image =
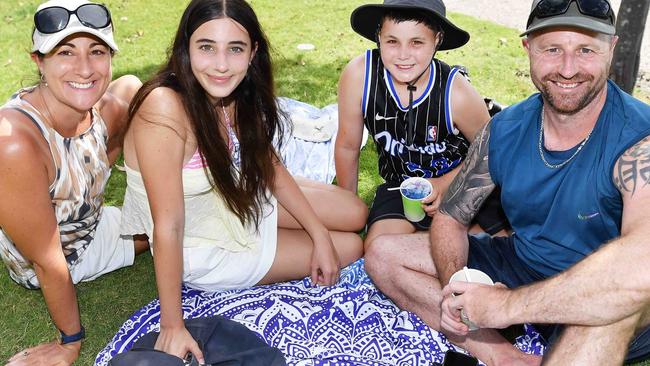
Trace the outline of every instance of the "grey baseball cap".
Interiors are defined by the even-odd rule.
[[[615,22],[615,15],[609,0],[599,0],[590,5],[599,12],[606,15],[607,19],[602,18],[585,14],[580,8],[576,0],[570,0],[566,11],[560,13],[542,17],[538,16],[538,7],[541,3],[550,0],[534,0],[532,5],[526,30],[519,36],[525,36],[533,32],[543,29],[553,27],[561,27],[561,26],[578,28],[605,34],[614,35],[616,31]]]

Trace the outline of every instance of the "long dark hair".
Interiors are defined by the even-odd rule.
[[[263,205],[268,202],[267,190],[274,185],[274,162],[276,155],[273,143],[275,137],[280,143],[283,130],[276,101],[269,43],[252,8],[243,0],[192,0],[183,14],[166,64],[152,79],[145,83],[134,98],[129,109],[129,119],[131,120],[149,93],[157,87],[167,87],[175,90],[182,101],[200,150],[208,169],[206,173],[214,190],[221,194],[230,210],[238,216],[242,224],[254,224],[258,229],[262,214]],[[226,142],[219,133],[220,118],[208,94],[198,82],[191,69],[189,49],[191,34],[208,20],[229,18],[237,22],[248,32],[252,47],[258,47],[245,77],[228,98],[234,100],[235,107],[234,122],[240,143],[241,165],[238,177]]]

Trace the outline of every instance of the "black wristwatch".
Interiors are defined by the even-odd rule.
[[[59,330],[61,337],[61,339],[60,344],[63,345],[75,342],[80,341],[85,338],[85,329],[82,325],[80,331],[74,334],[68,335],[66,335],[63,331]]]

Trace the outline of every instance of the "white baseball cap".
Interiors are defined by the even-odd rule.
[[[87,33],[95,36],[104,41],[115,53],[119,50],[114,40],[112,21],[110,21],[108,25],[103,28],[98,29],[83,23],[79,20],[76,10],[85,4],[97,4],[86,0],[50,0],[40,5],[37,9],[35,15],[35,25],[36,23],[36,15],[43,9],[56,7],[68,9],[69,13],[68,15],[69,19],[67,25],[60,31],[53,33],[43,33],[35,27],[33,35],[33,42],[32,53],[37,51],[43,54],[47,54],[54,48],[64,39],[72,34],[81,33]]]

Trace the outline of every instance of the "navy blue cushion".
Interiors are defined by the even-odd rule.
[[[276,348],[269,346],[253,332],[241,324],[220,316],[204,317],[185,320],[185,326],[201,348],[207,365],[222,366],[256,365],[285,366],[286,362],[282,353]],[[176,357],[153,349],[158,336],[159,332],[152,332],[140,338],[129,352],[117,355],[109,362],[109,366],[183,366],[185,361]]]

